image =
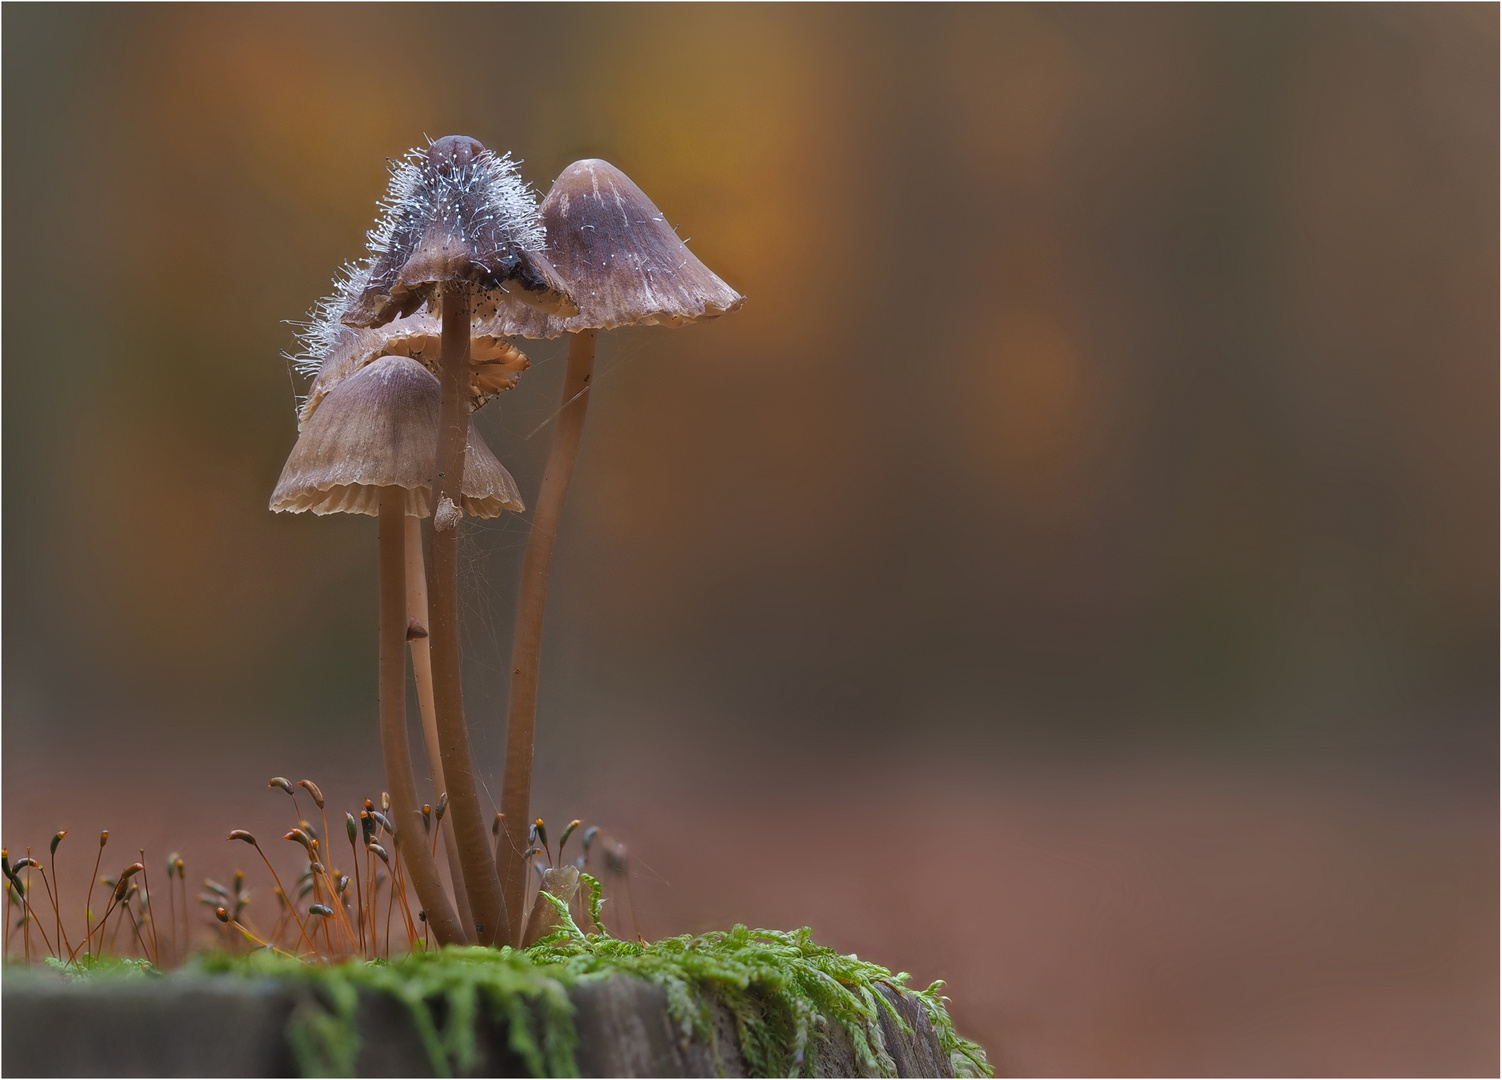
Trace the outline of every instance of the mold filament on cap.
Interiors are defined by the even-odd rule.
[[[486,315],[515,303],[571,313],[577,310],[567,290],[545,256],[546,234],[533,192],[521,178],[509,154],[498,156],[473,139],[451,135],[392,163],[389,189],[379,204],[381,215],[367,235],[369,253],[362,266],[364,273],[352,276],[348,305],[340,317],[347,326],[376,327],[427,307],[436,314],[444,282],[465,282],[471,289],[475,312]]]
[[[419,239],[412,231],[419,222],[443,220],[461,228],[468,224],[470,242],[478,241],[487,227],[503,234],[505,244],[530,252],[541,252],[545,244],[545,234],[535,200],[509,152],[499,156],[486,148],[471,154],[466,162],[434,161],[428,150],[413,149],[389,165],[391,178],[387,193],[378,203],[382,216],[367,234],[369,250],[380,255],[404,255]],[[463,199],[474,200],[478,213],[468,223],[458,204]]]

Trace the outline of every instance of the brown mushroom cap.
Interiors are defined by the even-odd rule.
[[[324,514],[339,512],[379,515],[381,489],[395,486],[406,490],[405,514],[425,518],[431,511],[431,483],[435,467],[440,396],[439,381],[415,359],[382,355],[333,387],[306,423],[288,459],[269,505],[273,511]],[[486,446],[471,422],[464,464],[463,510],[472,516],[486,518],[524,509],[515,481]]]
[[[299,414],[299,431],[308,421],[324,398],[339,384],[381,355],[409,356],[437,374],[440,355],[441,320],[423,311],[376,328],[338,327],[330,345],[320,350],[318,372]],[[495,395],[514,387],[521,373],[531,365],[527,357],[513,345],[494,332],[487,333],[474,326],[471,341],[471,409],[477,409]]]
[[[706,267],[683,243],[662,213],[630,178],[605,160],[586,159],[566,167],[540,206],[550,260],[577,300],[580,312],[572,317],[530,309],[499,310],[496,319],[482,324],[486,330],[529,337],[549,337],[590,328],[607,329],[630,325],[676,326],[736,310],[745,299]]]
[[[393,164],[383,218],[369,237],[372,258],[357,279],[343,321],[353,327],[380,326],[396,318],[410,315],[436,299],[438,284],[464,280],[476,286],[476,308],[485,315],[514,306],[538,305],[546,310],[571,314],[577,310],[566,286],[543,254],[545,241],[534,198],[508,155],[498,157],[473,138],[449,135]]]

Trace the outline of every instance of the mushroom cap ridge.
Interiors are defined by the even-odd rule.
[[[431,482],[435,466],[440,395],[439,381],[417,361],[405,357],[383,355],[338,384],[308,420],[287,461],[270,503],[272,511],[379,515],[381,489],[394,486],[406,490],[405,514],[425,518],[431,511]],[[524,509],[515,481],[486,446],[471,422],[466,450],[462,509],[473,517],[496,517],[503,511]]]
[[[708,269],[686,246],[658,208],[625,173],[604,160],[588,159],[573,163],[561,173],[541,205],[541,217],[547,234],[548,258],[579,304],[579,314],[570,316],[526,308],[503,309],[476,329],[510,335],[546,338],[590,328],[609,329],[631,325],[676,326],[737,310],[745,298]]]

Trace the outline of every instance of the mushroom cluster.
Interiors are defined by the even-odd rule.
[[[692,255],[658,209],[625,174],[602,160],[578,161],[563,171],[539,206],[508,155],[496,155],[471,138],[450,135],[396,162],[366,259],[348,271],[316,310],[298,360],[314,381],[299,413],[300,434],[270,502],[274,511],[369,514],[378,518],[380,585],[379,705],[383,748],[398,848],[437,941],[521,944],[527,904],[531,773],[544,610],[558,523],[581,441],[599,331],[634,325],[676,326],[735,310],[744,299]],[[490,398],[514,387],[529,361],[510,338],[549,338],[571,334],[563,398],[529,533],[516,614],[499,836],[492,848],[482,811],[464,712],[458,633],[458,528],[464,516],[486,517],[524,509],[516,484],[474,430],[470,415]],[[421,826],[421,810],[406,732],[405,647],[410,646],[434,793],[449,800],[442,826],[453,900],[446,893]],[[419,521],[432,516],[426,571]]]

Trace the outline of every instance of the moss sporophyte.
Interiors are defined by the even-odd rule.
[[[436,1070],[464,1069],[473,1059],[478,1010],[508,1025],[512,1049],[532,1072],[565,1075],[574,1070],[571,986],[621,973],[660,985],[681,1033],[715,1040],[714,1015],[731,1014],[740,1055],[753,1076],[810,1073],[809,1049],[836,1027],[844,1032],[862,1074],[892,1072],[882,1025],[907,1027],[889,997],[907,977],[814,944],[808,934],[745,929],[649,942],[611,937],[602,914],[601,872],[635,912],[624,846],[583,828],[572,862],[563,851],[580,821],[569,822],[553,845],[530,803],[543,622],[554,544],[582,437],[599,332],[626,326],[677,326],[735,311],[745,299],[693,256],[655,205],[624,173],[603,160],[578,161],[564,170],[540,205],[511,160],[466,137],[450,135],[393,162],[388,190],[362,260],[346,267],[304,328],[292,364],[311,383],[297,410],[299,435],[270,501],[274,511],[364,514],[378,518],[379,720],[387,789],[330,824],[323,791],[311,780],[270,779],[292,801],[293,821],[277,851],[297,851],[301,873],[283,878],[257,836],[235,829],[226,839],[251,846],[270,877],[270,899],[255,903],[241,871],[227,884],[205,878],[194,922],[183,857],[167,857],[165,900],[154,892],[144,850],[115,875],[99,877],[109,833],[101,833],[87,898],[61,897],[55,867],[0,851],[7,901],[5,958],[47,961],[69,977],[186,966],[206,972],[275,974],[313,988],[288,1030],[305,1071],[348,1072],[355,1058],[355,1004],[363,990],[389,992],[407,1003]],[[500,813],[483,805],[467,727],[460,672],[458,542],[464,519],[525,511],[518,485],[476,432],[471,413],[517,385],[530,362],[512,338],[549,338],[571,335],[562,399],[530,526],[517,602]],[[981,1049],[955,1035],[936,985],[912,991],[958,1075],[988,1072]],[[406,657],[411,656],[432,791],[422,789],[407,737]],[[65,833],[56,834],[48,853],[54,865]],[[422,520],[432,519],[424,559]],[[212,944],[191,957],[195,936]]]

